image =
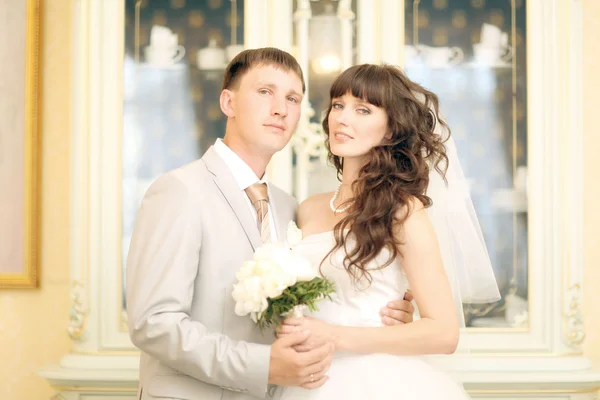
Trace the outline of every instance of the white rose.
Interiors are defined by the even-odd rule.
[[[266,298],[264,298],[258,306],[257,309],[250,312],[249,313],[253,322],[257,323],[258,321],[258,317],[266,310],[268,306],[268,302]]]
[[[257,248],[254,254],[253,261],[266,261],[274,263],[280,265],[280,266],[288,262],[291,257],[291,253],[290,249],[280,244],[276,243],[267,243]]]
[[[290,286],[296,283],[295,277],[289,274],[284,270],[280,268],[276,269],[278,270],[274,270],[269,274],[262,276],[262,285],[263,291],[268,298],[274,298],[282,294],[283,291]]]
[[[266,265],[271,265],[274,269],[273,263],[283,270],[296,279],[292,284],[296,281],[309,281],[315,278],[317,275],[310,262],[303,257],[297,254],[291,249],[276,243],[268,243],[258,248],[255,253],[254,257],[255,265],[255,269],[265,269]],[[265,276],[268,273],[254,271],[255,275]]]
[[[262,278],[271,274],[275,273],[280,270],[280,266],[275,262],[267,259],[260,260],[254,261],[254,267],[253,276]]]
[[[254,262],[254,276],[260,277],[261,280],[262,290],[266,297],[273,298],[278,296],[288,287],[296,283],[296,277],[290,274],[281,266],[290,263],[291,255],[288,251],[281,251],[281,248],[273,248],[271,253],[275,255],[276,260],[268,259],[262,259]]]
[[[262,288],[262,282],[260,277],[250,277],[234,285],[232,296],[236,302],[235,313],[240,316],[244,316],[252,312],[261,312],[265,310],[267,306],[267,301]]]
[[[287,243],[290,247],[293,247],[297,245],[302,239],[303,235],[301,230],[299,229],[294,221],[290,221],[288,224],[286,237]]]
[[[253,312],[253,310],[257,308],[257,307],[256,303],[249,301],[237,301],[235,305],[235,314],[239,316],[244,316],[248,314]]]
[[[243,281],[248,278],[254,275],[254,271],[256,262],[252,260],[243,263],[242,268],[236,273],[236,277],[239,282]]]
[[[257,323],[258,322],[258,318],[261,313],[256,312],[252,312],[251,314],[251,318],[254,323]]]
[[[317,271],[313,267],[311,263],[305,258],[297,254],[292,253],[290,259],[286,265],[282,266],[288,274],[295,276],[297,281],[310,281],[317,277]]]

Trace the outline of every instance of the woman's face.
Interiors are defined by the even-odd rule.
[[[374,147],[380,145],[388,132],[387,122],[388,118],[387,113],[383,108],[377,107],[359,98],[355,97],[349,92],[332,100],[331,110],[328,117],[330,150],[334,155],[346,159],[363,157]]]

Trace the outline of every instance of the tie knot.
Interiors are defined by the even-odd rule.
[[[269,201],[268,196],[268,191],[266,183],[260,183],[258,182],[245,189],[245,193],[246,192],[252,204],[254,204],[259,201],[263,200],[267,202]]]

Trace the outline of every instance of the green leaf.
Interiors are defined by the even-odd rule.
[[[333,283],[327,279],[317,277],[310,281],[298,282],[284,290],[280,296],[272,299],[268,299],[268,305],[266,310],[258,317],[257,324],[261,330],[273,325],[280,326],[283,319],[282,315],[290,311],[297,305],[306,305],[311,312],[319,311],[316,302],[326,299],[332,300],[331,294],[335,293],[335,287]]]

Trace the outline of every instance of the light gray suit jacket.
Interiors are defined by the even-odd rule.
[[[127,262],[127,282],[126,295],[130,337],[141,351],[140,370],[140,399],[166,398],[195,400],[271,398],[276,388],[267,384],[270,359],[270,345],[275,337],[269,332],[262,333],[248,316],[239,318],[234,312],[235,303],[231,295],[237,272],[245,261],[251,259],[254,251],[261,243],[259,231],[244,197],[232,174],[224,162],[211,147],[201,159],[159,177],[151,186],[145,195],[138,214]],[[271,185],[271,209],[279,238],[284,237],[288,221],[296,219],[297,202],[293,197]]]

